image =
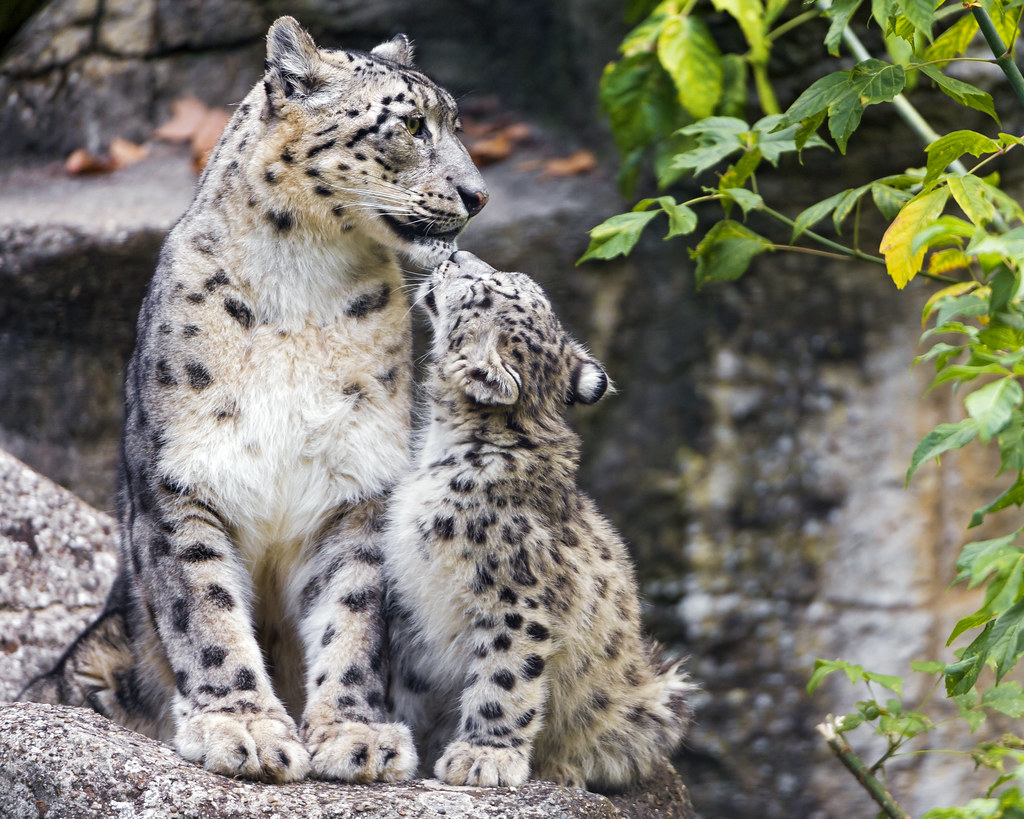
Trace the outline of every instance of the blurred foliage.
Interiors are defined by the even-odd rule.
[[[604,69],[600,98],[623,160],[618,182],[630,198],[642,180],[652,174],[661,192],[595,227],[582,261],[627,255],[661,213],[668,219],[667,240],[697,234],[699,209],[716,203],[722,214],[690,247],[698,287],[743,277],[754,258],[768,252],[791,251],[870,262],[884,268],[899,290],[918,277],[933,286],[922,309],[928,351],[916,360],[934,364],[933,389],[947,384],[963,396],[964,420],[941,424],[923,438],[912,456],[907,481],[927,462],[972,443],[997,448],[1008,488],[974,513],[967,528],[978,526],[989,515],[1024,504],[1024,207],[1003,191],[989,164],[1012,152],[1019,158],[1023,136],[1002,132],[991,94],[946,73],[951,63],[969,59],[998,65],[1005,72],[1005,89],[1024,105],[1024,80],[1006,44],[1017,42],[1023,0],[837,0],[810,5],[780,0],[630,0],[626,13],[636,25],[620,45],[621,57]],[[917,663],[913,670],[935,677],[973,731],[994,711],[1016,718],[1024,716],[1024,693],[1018,683],[1002,681],[1024,654],[1024,526],[1002,536],[965,545],[958,560],[956,582],[986,589],[981,607],[959,620],[948,643],[970,632],[974,639],[949,662]],[[889,104],[908,125],[906,138],[926,144],[923,165],[839,191],[793,215],[763,199],[756,180],[788,155],[801,159],[804,149],[836,149],[844,156],[867,107]],[[885,763],[913,740],[931,733],[940,722],[902,701],[903,680],[838,660],[818,661],[808,687],[812,693],[827,675],[840,671],[872,693],[854,712],[834,722],[840,735],[862,726],[886,738],[887,750],[865,775],[885,774]],[[835,58],[843,45],[857,59],[853,67],[832,71],[809,85],[784,112],[779,109],[768,72],[771,50],[793,29],[822,16],[829,21],[823,48]],[[1010,736],[974,750],[974,763],[997,774],[986,796],[965,806],[931,811],[928,818],[1024,816],[1024,741]],[[929,82],[955,104],[983,113],[993,122],[993,134],[961,129],[941,136],[933,131],[903,93]],[[874,252],[862,247],[861,210],[872,204],[888,224]],[[887,54],[870,56],[850,25],[857,15],[882,30]],[[714,182],[682,201],[667,192],[684,180],[708,179],[713,170]],[[729,53],[715,37],[730,21],[747,50]],[[756,212],[759,224],[785,226],[783,238],[762,235],[745,223]],[[964,56],[977,40],[988,46],[992,59]],[[812,230],[830,218],[837,240]],[[994,669],[994,685],[980,683],[985,667]],[[764,114],[751,124],[744,116],[756,106]],[[853,242],[837,241],[851,221]],[[904,813],[876,796],[884,812]],[[876,688],[890,689],[896,697],[876,697]]]

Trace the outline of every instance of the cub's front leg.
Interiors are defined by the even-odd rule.
[[[481,786],[515,786],[526,781],[530,773],[530,759],[533,742],[542,724],[548,689],[546,666],[552,652],[550,629],[541,611],[513,604],[500,613],[479,615],[474,622],[473,657],[461,701],[461,724],[456,737],[435,765],[435,776],[449,784]],[[507,588],[502,591],[502,600],[516,601],[516,594]]]
[[[175,745],[182,756],[220,774],[284,783],[305,777],[310,758],[297,736],[296,727],[273,692],[254,633],[247,602],[251,597],[251,582],[234,547],[220,512],[193,490],[164,477],[157,487],[143,486],[144,477],[136,476],[128,534],[131,565],[138,575],[175,680]]]
[[[407,725],[385,722],[389,664],[384,606],[383,557],[380,528],[382,511],[377,501],[368,501],[339,515],[314,546],[313,554],[300,573],[298,606],[301,632],[307,660],[306,703],[301,734],[311,757],[312,776],[351,782],[400,781],[411,778],[417,767],[417,754]]]

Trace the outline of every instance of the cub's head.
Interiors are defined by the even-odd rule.
[[[422,285],[417,300],[427,313],[433,327],[433,358],[443,384],[459,395],[467,397],[472,403],[486,407],[518,406],[530,413],[556,413],[570,403],[592,404],[601,398],[610,386],[604,367],[564,330],[540,287],[527,274],[497,271],[472,254],[461,250],[435,269],[429,280]]]
[[[291,230],[303,219],[324,236],[356,230],[424,265],[435,265],[453,253],[457,235],[488,200],[486,186],[456,134],[461,126],[455,100],[412,65],[412,45],[403,34],[367,53],[320,49],[294,19],[283,16],[270,27],[265,76],[247,101],[257,99],[265,129],[249,169],[250,180],[264,200],[272,203],[267,217],[278,229]]]

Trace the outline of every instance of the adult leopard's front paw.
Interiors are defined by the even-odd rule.
[[[367,723],[346,721],[309,727],[304,732],[305,743],[310,753],[311,764],[310,773],[317,778],[359,783],[366,783],[374,781],[395,782],[409,780],[415,772],[418,760],[411,733],[408,727],[399,723]]]
[[[457,741],[450,744],[435,766],[435,777],[449,784],[490,787],[520,785],[526,781],[530,771],[528,758],[523,752],[517,749],[473,745],[462,741]]]
[[[202,765],[209,770],[224,775],[255,779],[279,784],[304,779],[309,769],[310,755],[299,740],[294,723],[285,713],[264,713],[252,714],[200,713],[188,717],[179,725],[176,737],[176,747],[183,757]]]

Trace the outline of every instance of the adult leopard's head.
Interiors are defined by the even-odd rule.
[[[435,265],[453,253],[457,235],[489,199],[484,181],[458,138],[459,115],[455,100],[412,65],[412,44],[403,34],[367,53],[320,49],[292,17],[281,17],[268,33],[268,54],[262,92],[265,99],[261,117],[267,128],[255,158],[255,183],[273,204],[270,218],[290,227],[303,217],[325,235],[356,230],[426,266]]]
[[[563,329],[542,289],[525,273],[498,271],[469,252],[459,251],[438,267],[420,289],[418,301],[426,311],[433,326],[433,358],[444,385],[481,407],[517,407],[529,414],[559,414],[568,403],[592,404],[601,398],[611,386],[603,366]]]

